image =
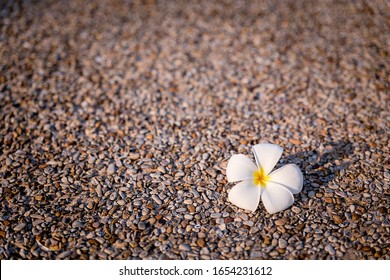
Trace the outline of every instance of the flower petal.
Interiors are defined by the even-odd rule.
[[[232,188],[228,194],[228,198],[230,202],[241,208],[252,211],[255,211],[259,203],[260,199],[261,192],[261,188],[254,185],[252,180],[246,180],[239,183]]]
[[[252,147],[258,166],[263,168],[266,174],[268,175],[274,167],[282,155],[283,149],[277,145],[265,143],[261,143],[263,144],[258,144]]]
[[[253,178],[253,174],[257,169],[256,165],[247,157],[246,156],[241,154],[236,154],[238,155],[233,155],[230,159],[227,165],[226,173],[228,182],[235,182],[244,180],[248,180]]]
[[[269,176],[269,182],[272,182],[277,183],[283,186],[289,190],[292,194],[296,194],[300,192],[302,190],[303,184],[303,176],[298,166],[294,164],[288,164],[271,173]]]
[[[289,207],[293,204],[294,200],[292,193],[286,188],[276,183],[267,182],[267,186],[263,191],[261,197],[263,203],[267,211],[271,214],[281,211]]]

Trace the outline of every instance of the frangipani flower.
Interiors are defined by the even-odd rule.
[[[293,204],[294,200],[293,194],[297,194],[302,190],[303,184],[303,176],[298,166],[294,164],[289,164],[271,172],[282,155],[283,149],[277,145],[264,143],[258,144],[252,147],[256,162],[256,165],[246,156],[241,154],[233,155],[228,162],[226,173],[228,182],[240,182],[230,190],[228,197],[229,201],[239,207],[254,212],[256,209],[261,199],[267,211],[271,214],[281,211],[289,207]]]

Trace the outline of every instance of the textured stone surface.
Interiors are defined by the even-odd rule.
[[[0,259],[351,259],[389,259],[389,79],[390,11],[385,1],[214,1],[79,1],[6,1],[0,13]],[[233,185],[227,183],[225,173],[227,161],[235,153],[251,154],[251,145],[265,141],[276,143],[285,149],[279,165],[294,163],[300,167],[305,177],[303,191],[296,196],[293,207],[273,215],[267,214],[261,202],[254,213],[239,209],[227,201],[228,192]]]

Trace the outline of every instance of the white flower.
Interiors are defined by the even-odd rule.
[[[294,200],[293,194],[297,194],[302,190],[303,184],[303,176],[298,166],[294,164],[288,164],[271,173],[272,170],[282,155],[283,149],[277,145],[264,143],[258,144],[252,147],[256,162],[256,165],[247,157],[241,154],[233,155],[228,162],[226,173],[228,182],[240,182],[231,189],[228,196],[229,201],[239,207],[254,212],[256,209],[261,199],[267,211],[272,214],[283,210],[289,207],[293,204]]]

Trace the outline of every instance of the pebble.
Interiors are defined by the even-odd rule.
[[[293,211],[296,215],[297,214],[301,213],[301,209],[295,206],[292,206],[291,211],[292,209],[292,213]]]
[[[38,220],[34,220],[32,224],[34,225],[32,226],[36,226],[44,222],[44,220],[40,219],[36,219]]]
[[[198,238],[197,241],[198,246],[203,248],[204,246],[205,248],[205,242],[204,238]]]
[[[161,199],[156,195],[152,195],[152,199],[159,205],[163,204],[162,203]]]
[[[221,224],[217,227],[222,231],[226,230],[226,224],[222,223],[224,224]]]
[[[138,207],[142,206],[142,201],[141,200],[138,200],[134,201],[133,205],[134,203],[134,206]]]
[[[179,250],[184,251],[191,251],[191,247],[187,244],[180,244],[179,246]]]
[[[162,173],[166,173],[167,171],[165,167],[163,166],[159,166],[158,168],[158,172],[159,171]]]
[[[331,255],[335,255],[336,253],[336,252],[333,247],[329,244],[328,243],[325,247],[325,250]]]
[[[19,223],[18,225],[14,227],[14,231],[16,232],[20,231],[26,227],[26,223]]]
[[[244,221],[243,224],[248,226],[251,227],[254,225],[254,222],[249,220],[248,221]]]
[[[286,224],[288,220],[285,218],[281,218],[283,219],[279,219],[275,221],[275,224],[279,226],[282,226]]]
[[[146,223],[144,222],[139,222],[138,225],[138,229],[142,230],[146,229]]]
[[[110,175],[114,174],[115,172],[115,163],[112,163],[108,165],[107,170],[107,174]]]
[[[207,174],[208,174],[213,178],[215,178],[217,176],[217,172],[213,169],[211,168],[207,168],[209,169],[206,169]]]
[[[279,248],[283,248],[282,249],[287,247],[288,244],[286,240],[282,238],[281,237],[278,241],[278,244]]]
[[[140,158],[140,154],[138,153],[129,153],[129,159],[134,160],[138,160]]]
[[[102,189],[100,184],[96,186],[96,192],[98,197],[102,197],[103,193],[102,195]]]
[[[211,212],[210,217],[216,219],[221,217],[223,215],[220,213],[212,213]]]
[[[186,199],[186,201],[185,199],[183,203],[187,205],[193,204],[193,201],[190,199]]]

